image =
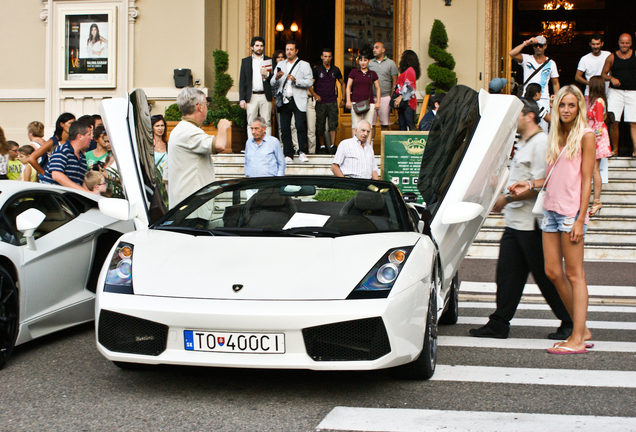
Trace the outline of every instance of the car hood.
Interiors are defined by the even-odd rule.
[[[133,267],[133,287],[135,295],[186,298],[247,300],[329,300],[345,299],[388,249],[414,245],[421,236],[416,233],[382,233],[331,238],[268,237],[198,236],[149,229],[121,239],[134,244]],[[232,287],[236,285],[243,285],[237,293]]]

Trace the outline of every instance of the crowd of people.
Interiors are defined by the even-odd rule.
[[[345,83],[343,74],[339,68],[333,65],[333,49],[324,47],[318,64],[312,69],[307,61],[298,58],[299,51],[295,41],[287,41],[284,50],[275,51],[272,58],[264,55],[265,41],[260,37],[254,37],[250,42],[252,54],[242,60],[239,77],[239,105],[247,111],[248,137],[252,138],[251,123],[257,116],[265,121],[266,133],[272,137],[272,126],[274,117],[278,126],[277,134],[282,143],[286,164],[293,163],[296,157],[302,162],[308,162],[307,154],[335,154],[337,149],[336,134],[339,124],[339,108],[345,108],[351,111],[352,121],[352,137],[359,122],[365,120],[374,127],[378,121],[382,130],[388,130],[390,109],[398,111],[400,130],[415,130],[415,112],[418,104],[415,94],[417,80],[421,74],[419,60],[415,52],[408,50],[403,53],[398,67],[394,61],[385,55],[386,49],[382,42],[377,42],[367,50],[363,49],[357,56],[358,67],[350,71]],[[392,96],[395,92],[398,103],[391,106]],[[370,141],[374,139],[375,130],[372,126]]]
[[[36,120],[27,125],[28,144],[21,146],[16,142],[6,139],[3,129],[0,126],[0,179],[56,184],[105,196],[112,196],[112,191],[108,187],[108,180],[113,178],[113,171],[116,167],[109,140],[100,115],[85,115],[77,119],[72,113],[63,113],[57,118],[54,135],[46,141],[44,137],[44,124]]]
[[[510,175],[507,187],[494,206],[493,212],[505,211],[505,230],[501,240],[496,278],[497,286],[497,306],[486,325],[469,330],[471,335],[477,337],[508,338],[510,322],[516,311],[528,276],[531,272],[545,299],[562,324],[547,338],[560,340],[548,349],[549,354],[582,354],[593,348],[592,335],[586,325],[588,297],[584,268],[584,239],[590,218],[602,209],[600,164],[602,159],[617,155],[618,136],[609,132],[607,124],[617,132],[617,122],[622,118],[630,124],[634,151],[631,156],[636,158],[636,56],[631,48],[632,38],[628,33],[619,37],[619,50],[613,53],[602,50],[604,42],[601,35],[595,34],[589,40],[591,52],[581,57],[574,80],[586,87],[584,93],[575,85],[560,86],[556,63],[545,55],[547,42],[544,36],[532,37],[511,50],[510,57],[522,65],[524,73],[522,88],[524,105],[518,121],[519,136],[510,166]],[[506,83],[496,78],[490,85],[490,92],[498,93]],[[533,55],[521,53],[525,47],[533,47]],[[554,95],[549,95],[549,82],[554,90]],[[591,208],[592,184],[594,189]]]

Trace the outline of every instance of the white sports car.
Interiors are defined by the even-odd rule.
[[[2,180],[0,187],[0,369],[7,362],[15,346],[59,330],[86,322],[94,319],[94,302],[98,276],[111,248],[122,234],[134,229],[133,224],[108,217],[98,210],[98,196],[67,188],[26,182]]]
[[[136,367],[140,364],[167,364],[256,368],[299,368],[319,370],[366,370],[391,368],[399,376],[422,379],[433,376],[436,360],[438,322],[456,323],[458,310],[457,270],[507,179],[507,161],[512,145],[521,103],[514,97],[478,93],[459,85],[448,94],[439,111],[424,152],[418,186],[427,206],[410,205],[415,196],[403,197],[391,182],[338,178],[329,176],[256,178],[219,181],[202,188],[148,227],[146,212],[150,199],[139,174],[144,168],[137,162],[132,105],[123,99],[104,100],[102,112],[128,194],[128,200],[101,200],[100,207],[106,214],[126,220],[134,219],[139,229],[121,237],[99,277],[96,307],[97,347],[102,354],[120,367]],[[146,119],[148,114],[134,114],[134,119]]]

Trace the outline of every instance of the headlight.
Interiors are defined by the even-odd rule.
[[[125,294],[134,294],[132,283],[132,269],[133,245],[125,242],[120,242],[116,248],[109,265],[104,287],[104,292],[120,293]]]
[[[413,247],[413,246],[402,247],[389,250],[375,265],[350,294],[346,299],[386,298],[389,293]]]

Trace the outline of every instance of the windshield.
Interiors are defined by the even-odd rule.
[[[414,227],[408,215],[407,209],[396,187],[388,182],[368,180],[344,179],[332,177],[295,177],[288,176],[256,179],[246,179],[215,182],[197,192],[170,211],[166,216],[153,225],[153,229],[178,231],[195,235],[306,236],[324,236],[331,237],[382,232],[413,231]]]

